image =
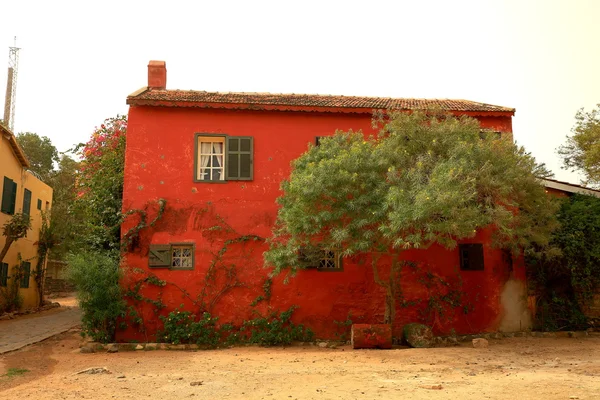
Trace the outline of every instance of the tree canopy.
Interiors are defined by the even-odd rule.
[[[597,104],[596,108],[587,113],[583,108],[578,111],[575,117],[576,121],[575,125],[572,129],[572,136],[568,136],[566,144],[562,146],[558,149],[558,153],[563,157],[564,167],[571,170],[583,172],[587,181],[586,183],[595,186],[600,185],[600,104]]]
[[[30,163],[30,170],[37,173],[45,182],[54,170],[54,163],[59,161],[58,152],[56,148],[48,137],[44,136],[40,137],[37,133],[25,132],[16,135],[16,139],[19,144],[25,153]]]
[[[386,253],[396,257],[405,249],[424,249],[436,243],[452,249],[458,240],[474,237],[479,229],[493,227],[494,245],[515,250],[530,248],[532,244],[546,245],[554,225],[554,207],[537,178],[549,175],[523,148],[515,145],[512,141],[481,130],[478,121],[466,117],[458,118],[446,114],[417,112],[412,113],[390,112],[377,121],[381,129],[376,137],[367,137],[361,132],[337,132],[334,136],[321,139],[319,146],[312,147],[293,162],[290,178],[281,184],[283,194],[278,200],[280,208],[269,250],[265,254],[265,264],[275,267],[274,274],[288,269],[292,274],[303,267],[303,248],[339,249],[344,256],[371,252]],[[373,258],[375,280],[387,290],[386,323],[393,317],[393,282],[382,282],[377,275],[377,258]]]
[[[122,216],[121,212],[123,192],[125,143],[125,137],[127,129],[127,116],[118,116],[106,119],[101,125],[95,129],[87,143],[77,146],[77,151],[81,158],[78,177],[76,184],[76,194],[75,209],[78,214],[79,236],[81,244],[104,250],[120,248],[120,225],[122,221]]]

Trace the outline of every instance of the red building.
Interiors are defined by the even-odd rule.
[[[166,287],[144,283],[141,290],[145,297],[158,299],[166,305],[163,315],[181,305],[194,312],[208,310],[222,322],[238,323],[258,313],[298,306],[292,320],[312,328],[319,338],[334,338],[340,330],[338,322],[381,323],[384,310],[384,295],[360,257],[340,259],[333,253],[316,268],[301,271],[286,284],[282,275],[269,280],[269,270],[263,267],[262,253],[267,247],[263,239],[269,238],[276,216],[280,182],[290,174],[290,162],[304,152],[318,137],[332,135],[337,130],[361,130],[366,134],[375,133],[371,125],[372,111],[384,109],[411,110],[437,107],[457,115],[466,115],[479,119],[482,128],[512,135],[511,121],[515,109],[462,100],[438,100],[257,93],[212,93],[201,91],[166,90],[166,67],[164,62],[151,61],[148,67],[148,86],[128,96],[129,113],[123,203],[124,210],[146,210],[148,224],[159,214],[159,200],[164,199],[166,206],[160,218],[150,227],[142,229],[125,257],[125,266],[138,269],[138,277],[150,273],[167,282]],[[403,297],[399,302],[393,330],[397,336],[405,323],[421,321],[433,325],[437,333],[467,333],[524,328],[530,324],[520,303],[516,315],[512,305],[519,300],[502,297],[508,281],[523,289],[524,267],[488,245],[488,233],[481,232],[467,244],[453,251],[437,247],[407,253],[407,258],[421,263],[419,269],[404,268],[402,281]],[[142,302],[136,305],[150,335],[161,327],[152,303]],[[143,339],[139,330],[132,328],[118,334],[120,340]],[[122,232],[126,232],[139,222],[139,212],[124,223]],[[452,296],[462,296],[460,303],[453,302]]]

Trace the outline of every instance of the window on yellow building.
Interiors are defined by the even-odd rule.
[[[30,215],[31,205],[32,196],[32,192],[28,189],[24,189],[23,207],[22,212],[22,213],[26,215]]]
[[[8,264],[6,263],[0,263],[0,287],[5,287],[7,286],[8,272]]]
[[[16,199],[17,189],[17,184],[8,177],[4,177],[3,187],[2,192],[2,199],[1,204],[0,211],[7,214],[14,214],[15,210]]]
[[[23,288],[29,288],[29,284],[31,272],[31,263],[29,262],[22,262],[22,270],[23,276],[20,287]]]

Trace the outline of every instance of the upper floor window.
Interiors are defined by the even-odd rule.
[[[22,212],[23,214],[30,215],[31,207],[32,193],[29,189],[24,189],[23,207]]]
[[[253,137],[248,137],[202,134],[196,134],[196,141],[195,146],[196,150],[195,165],[195,182],[222,182],[228,180],[253,180]]]
[[[10,214],[14,214],[15,210],[17,189],[17,183],[11,180],[10,178],[4,177],[2,192],[2,196],[1,207],[0,211],[4,213]]]

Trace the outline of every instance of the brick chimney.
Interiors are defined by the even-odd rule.
[[[166,62],[164,61],[160,61],[150,60],[148,66],[148,85],[147,85],[149,89],[164,90],[166,89],[166,81],[167,77]]]

